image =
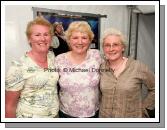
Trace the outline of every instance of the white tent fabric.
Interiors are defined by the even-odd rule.
[[[138,38],[137,43],[138,41],[137,48],[137,59],[141,60],[142,61],[150,67],[153,72],[155,71],[155,19],[155,14],[139,14],[138,31]],[[158,43],[156,43],[156,44],[160,44]]]

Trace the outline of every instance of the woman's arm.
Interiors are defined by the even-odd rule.
[[[16,110],[18,102],[20,95],[20,91],[5,91],[5,117],[8,118],[16,118]]]
[[[140,68],[140,69],[142,73],[142,78],[143,82],[146,86],[148,91],[147,96],[144,98],[143,103],[143,107],[149,109],[153,109],[155,106],[155,78],[154,74],[149,68],[149,67],[143,64]]]

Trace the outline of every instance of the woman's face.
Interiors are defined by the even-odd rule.
[[[63,26],[60,24],[55,27],[55,32],[60,35],[64,32]]]
[[[72,34],[69,40],[69,43],[72,51],[78,54],[82,54],[86,53],[88,48],[89,48],[90,42],[90,41],[89,37],[87,33],[83,33],[78,31],[74,31],[73,33],[72,31]]]
[[[33,25],[31,28],[31,34],[29,40],[30,43],[33,51],[40,52],[47,52],[50,46],[52,38],[50,32],[50,28],[46,26],[40,25]]]
[[[104,39],[103,43],[103,47],[104,53],[107,59],[111,61],[115,61],[121,58],[122,58],[124,49],[125,48],[123,44],[122,45],[121,40],[119,36],[115,35],[109,35]]]

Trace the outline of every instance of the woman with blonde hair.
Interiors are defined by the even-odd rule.
[[[59,72],[60,77],[59,80],[60,90],[59,94],[60,102],[60,109],[59,116],[63,118],[88,117],[98,117],[99,103],[99,84],[100,76],[98,71],[92,71],[94,70],[98,70],[100,66],[101,62],[101,58],[100,55],[99,50],[93,49],[89,49],[90,44],[93,39],[94,35],[89,24],[87,22],[83,21],[75,21],[70,24],[66,32],[65,33],[67,42],[71,50],[69,52],[61,54],[56,57],[56,61],[55,63],[57,67],[60,71]]]

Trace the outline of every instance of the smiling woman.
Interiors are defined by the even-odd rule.
[[[54,71],[44,71],[45,68],[54,69],[54,63],[53,65],[54,58],[54,54],[48,51],[51,43],[52,35],[52,25],[48,21],[41,17],[37,17],[37,18],[29,22],[27,26],[26,32],[29,43],[32,49],[29,51],[18,61],[13,62],[11,67],[10,67],[6,77],[5,84],[6,89],[5,98],[5,118],[33,118],[35,117],[40,118],[57,117],[59,108],[59,103],[57,93],[57,88],[55,87],[58,79],[58,73]]]
[[[98,71],[89,71],[89,69],[93,69],[93,68],[98,70],[102,61],[101,59],[99,50],[93,49],[89,49],[90,44],[93,39],[94,35],[88,23],[84,21],[78,21],[76,22],[72,22],[68,28],[65,34],[66,34],[67,42],[71,49],[69,52],[61,54],[57,56],[55,62],[56,68],[60,69],[59,73],[60,77],[59,82],[60,86],[60,90],[59,94],[60,98],[60,109],[59,116],[62,118],[92,117],[96,118],[98,117],[99,103],[99,84],[100,76]],[[78,70],[76,71],[71,71],[69,70],[73,70],[74,67]]]
[[[100,117],[103,118],[140,118],[149,117],[148,111],[146,110],[150,110],[154,109],[155,105],[155,77],[154,75],[146,65],[137,60],[131,59],[133,58],[124,57],[123,54],[125,50],[126,45],[125,44],[125,40],[123,35],[120,31],[116,29],[111,28],[107,30],[106,30],[102,39],[103,47],[105,58],[105,62],[101,65],[101,69],[112,69],[109,72],[101,71],[100,87],[102,94],[102,96],[100,108]],[[147,96],[142,100],[142,84],[145,84],[147,88],[148,92]]]
[[[58,29],[60,27],[63,28],[64,31],[67,30],[68,27],[70,23],[76,21],[80,21],[82,20],[88,22],[95,36],[94,37],[90,46],[90,48],[99,49],[100,49],[100,45],[99,47],[100,41],[99,42],[100,34],[100,26],[99,26],[101,21],[100,20],[101,17],[107,17],[106,15],[94,14],[88,13],[74,12],[62,10],[58,10],[46,8],[43,8],[33,7],[34,17],[38,16],[42,16],[48,20],[49,22],[55,26],[55,30],[57,30],[55,34],[57,36],[61,36],[62,39],[64,39],[64,34],[58,34],[57,31],[59,30],[59,31],[63,29]],[[62,47],[60,42],[60,46],[58,48],[54,48],[53,51],[56,51],[55,54],[56,55],[69,51],[69,49],[65,46],[67,45],[63,43]],[[57,25],[61,25],[60,24],[62,25],[58,27]],[[59,41],[62,42],[62,40]]]

